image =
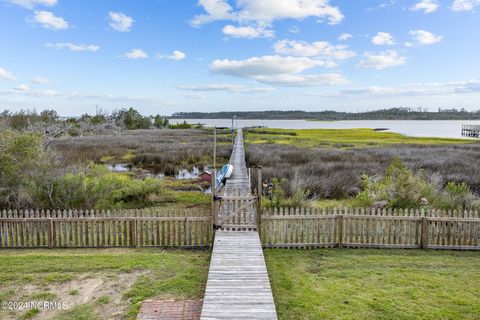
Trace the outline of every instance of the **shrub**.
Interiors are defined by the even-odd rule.
[[[308,206],[308,202],[307,198],[306,193],[303,189],[297,188],[294,193],[290,196],[288,196],[286,191],[285,191],[288,187],[288,181],[284,179],[284,180],[275,179],[272,180],[272,184],[271,188],[267,192],[267,197],[263,205],[266,207],[303,207]]]
[[[378,179],[373,178],[366,175],[362,176],[361,191],[355,198],[355,205],[361,207],[368,207],[380,203],[384,203],[387,207],[398,208],[407,208],[430,207],[441,209],[450,209],[461,210],[474,209],[476,198],[472,193],[468,185],[461,183],[449,182],[444,188],[439,190],[435,188],[434,184],[426,180],[422,170],[415,174],[412,170],[408,169],[401,161],[397,159],[388,167],[383,177]]]
[[[152,205],[156,202],[166,201],[159,196],[164,192],[159,179],[148,178],[144,180],[135,180],[126,175],[122,175],[110,172],[104,165],[91,165],[86,172],[73,173],[69,173],[59,178],[55,184],[55,189],[52,196],[53,206],[59,208],[84,209],[138,208],[147,207]]]
[[[193,126],[185,121],[182,123],[174,124],[170,124],[168,127],[168,128],[173,129],[191,129],[192,127]]]
[[[477,200],[475,196],[472,193],[469,186],[462,182],[462,183],[449,182],[445,187],[438,200],[436,204],[438,208],[444,209],[461,210],[468,210],[480,208],[476,202]]]

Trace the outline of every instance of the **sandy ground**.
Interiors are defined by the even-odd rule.
[[[90,274],[81,275],[70,281],[60,284],[52,284],[45,286],[28,285],[21,288],[13,288],[24,296],[35,294],[48,292],[57,295],[55,300],[66,304],[67,310],[83,304],[95,302],[101,297],[109,302],[96,304],[96,310],[100,312],[99,317],[106,319],[122,319],[128,305],[128,301],[123,298],[123,293],[129,289],[135,282],[138,276],[148,274],[150,271],[138,270],[127,273],[111,274],[106,275]],[[43,310],[32,319],[52,319],[61,311],[55,310]],[[0,318],[5,319],[19,319],[26,311],[16,312],[9,312],[6,314],[0,314]],[[35,301],[42,301],[46,299],[35,299]]]

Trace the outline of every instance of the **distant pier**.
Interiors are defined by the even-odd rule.
[[[473,137],[475,137],[480,138],[480,125],[462,125],[462,136]]]

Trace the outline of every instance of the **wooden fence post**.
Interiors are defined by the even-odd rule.
[[[54,222],[52,218],[50,218],[49,221],[48,229],[49,239],[49,248],[53,248],[55,245],[55,237]]]
[[[421,222],[421,234],[420,245],[421,249],[426,250],[428,246],[429,228],[429,221],[427,217],[422,217]]]
[[[262,171],[261,167],[258,167],[257,170],[258,175],[258,179],[257,184],[258,182],[257,193],[257,217],[256,221],[257,225],[257,229],[260,235],[261,225],[262,203],[263,184],[262,179]]]
[[[338,235],[337,243],[338,241],[338,247],[341,248],[342,248],[343,244],[343,215],[338,215],[337,218],[337,228],[338,232],[337,237]]]
[[[137,222],[136,218],[132,218],[131,222],[130,223],[130,235],[131,245],[132,247],[136,247],[138,246],[137,237]]]

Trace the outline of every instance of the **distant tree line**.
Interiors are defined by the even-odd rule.
[[[44,110],[40,112],[23,110],[17,112],[13,112],[6,110],[0,113],[0,130],[13,130],[18,131],[43,133],[49,137],[56,137],[65,134],[72,136],[77,136],[90,133],[108,133],[125,130],[174,128],[190,128],[189,124],[171,125],[168,118],[160,115],[150,116],[145,116],[132,107],[127,109],[122,109],[109,113],[99,110],[96,114],[92,115],[86,113],[79,117],[60,117],[55,110]]]
[[[468,111],[463,108],[458,109],[454,108],[450,109],[443,109],[439,108],[436,112],[429,111],[425,108],[392,108],[388,109],[355,113],[350,112],[324,111],[316,111],[308,112],[299,110],[285,111],[272,110],[268,111],[233,111],[205,113],[199,112],[181,112],[175,113],[169,118],[176,119],[228,119],[232,118],[243,119],[249,119],[296,120],[316,120],[323,121],[346,120],[480,120],[480,110],[474,111]]]

